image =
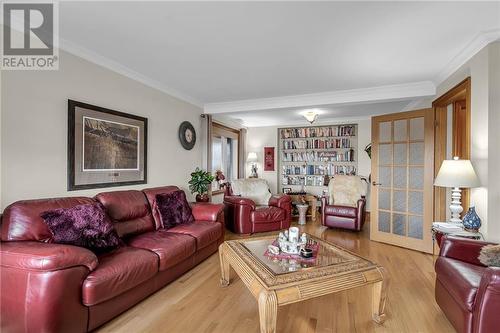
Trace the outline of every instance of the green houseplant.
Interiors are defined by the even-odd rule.
[[[214,178],[210,173],[197,167],[195,171],[191,173],[191,180],[188,182],[191,193],[196,193],[196,202],[208,202],[209,200],[208,193],[208,189],[212,182],[213,182]]]

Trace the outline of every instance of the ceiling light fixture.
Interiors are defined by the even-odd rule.
[[[313,124],[316,120],[319,113],[315,110],[309,110],[303,114],[303,117],[311,124]]]

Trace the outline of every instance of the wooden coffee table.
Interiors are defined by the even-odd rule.
[[[317,242],[319,250],[315,260],[304,261],[291,259],[277,259],[264,255],[268,245],[275,240],[276,236],[225,241],[219,248],[221,272],[221,286],[229,286],[232,270],[236,272],[258,302],[260,321],[260,329],[262,333],[276,332],[276,319],[278,306],[294,303],[320,296],[372,284],[373,288],[372,302],[373,320],[378,323],[382,323],[386,317],[384,313],[387,291],[388,279],[383,268],[370,261],[340,247],[309,235],[309,238]]]

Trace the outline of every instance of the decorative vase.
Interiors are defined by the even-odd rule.
[[[196,200],[196,202],[209,202],[209,197],[207,193],[205,193],[201,195],[199,194],[197,194],[195,198]]]
[[[477,214],[474,206],[473,206],[468,209],[468,210],[466,214],[464,215],[463,220],[463,225],[466,230],[469,231],[477,232],[481,226],[481,220],[479,216]]]

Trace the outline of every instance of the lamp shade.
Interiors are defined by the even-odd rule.
[[[247,158],[247,162],[256,162],[258,161],[257,154],[254,152],[249,152]]]
[[[470,161],[471,160],[461,160],[456,157],[452,160],[444,160],[440,168],[437,176],[434,183],[435,186],[444,187],[448,187],[469,188],[481,186],[479,180]]]

